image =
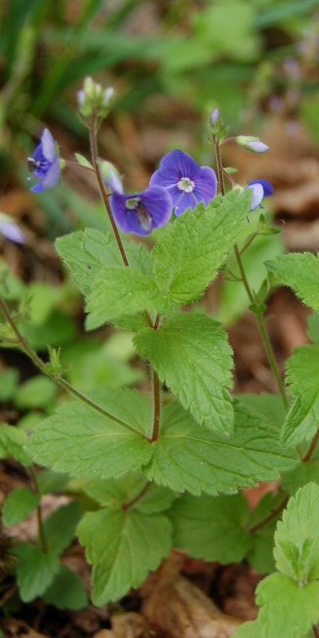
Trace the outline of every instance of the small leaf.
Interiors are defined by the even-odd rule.
[[[135,588],[142,584],[150,570],[156,569],[162,560],[169,552],[171,545],[171,526],[169,520],[163,515],[152,515],[151,517],[134,510],[126,512],[119,510],[104,509],[98,512],[93,512],[85,514],[78,527],[78,535],[81,544],[85,545],[87,560],[94,565],[92,579],[94,589],[92,599],[95,605],[102,605],[109,601],[117,601],[128,592],[131,587]]]
[[[245,528],[249,515],[248,503],[241,493],[233,496],[226,496],[212,497],[204,495],[199,498],[184,494],[173,506],[171,517],[174,527],[174,534],[173,538],[174,546],[187,551],[191,557],[203,559],[209,561],[218,561],[223,564],[231,562],[240,562],[246,555],[252,543],[251,535]]]
[[[17,566],[17,582],[21,598],[23,602],[29,602],[42,595],[52,582],[59,568],[59,561],[57,556],[49,552],[44,553],[38,546],[25,543],[20,545],[15,549],[19,560]]]
[[[22,487],[11,491],[5,500],[2,509],[3,525],[8,526],[15,525],[29,516],[37,507],[40,500],[40,496],[32,491],[27,487]]]
[[[81,154],[76,152],[74,155],[78,163],[82,166],[93,170],[93,167],[91,163],[86,157]]]
[[[318,428],[319,410],[319,345],[308,345],[297,348],[288,360],[286,378],[289,388],[295,399],[287,415],[282,432],[282,440],[286,445],[293,446],[297,445],[305,440],[310,440],[315,434]]]
[[[129,472],[139,469],[143,463],[147,462],[152,454],[152,446],[145,436],[151,426],[151,408],[146,398],[136,391],[111,389],[93,393],[89,395],[101,408],[106,410],[110,416],[104,415],[79,400],[65,401],[54,414],[38,426],[32,435],[28,444],[29,452],[37,462],[59,472],[65,472],[78,477],[119,478]]]
[[[188,210],[162,231],[160,239],[153,251],[153,268],[156,281],[161,291],[170,295],[173,300],[178,303],[187,303],[201,297],[210,282],[216,277],[217,271],[224,263],[245,222],[249,207],[251,194],[247,191],[242,193],[238,190],[233,190],[222,199],[216,198],[205,209],[201,203],[194,209]]]
[[[50,586],[45,592],[42,599],[48,604],[53,605],[59,609],[81,610],[87,607],[88,603],[87,593],[81,580],[76,573],[63,564],[60,564],[59,570]]]
[[[14,368],[9,368],[0,373],[0,401],[7,401],[11,399],[14,395],[18,384],[19,376],[18,370]]]
[[[303,302],[314,310],[319,311],[319,256],[308,252],[302,253],[292,253],[280,256],[266,263],[267,268],[278,277],[281,282],[293,289],[296,294]]]
[[[189,409],[196,420],[214,432],[230,434],[233,428],[233,411],[231,398],[226,388],[231,386],[232,351],[227,341],[227,335],[220,325],[211,318],[200,313],[177,313],[170,318],[158,329],[146,328],[138,333],[134,339],[138,352],[152,363],[160,378],[178,397],[184,407]]]
[[[178,492],[188,491],[195,495],[205,492],[214,495],[221,493],[231,494],[242,488],[256,485],[260,481],[268,481],[276,478],[283,472],[296,465],[297,457],[292,450],[283,448],[280,444],[277,430],[264,423],[260,416],[249,412],[239,403],[235,403],[235,431],[231,437],[219,437],[195,423],[192,417],[176,401],[163,408],[163,421],[158,441],[152,443],[153,457],[145,468],[147,478]]]
[[[57,392],[56,385],[52,380],[42,375],[36,375],[21,385],[15,395],[15,403],[19,409],[47,408],[54,401]]]
[[[319,582],[313,582],[303,586],[300,586],[290,578],[282,574],[277,573],[269,576],[260,583],[257,588],[257,603],[262,606],[258,616],[258,625],[262,628],[261,636],[264,638],[272,638],[276,637],[285,638],[300,638],[306,634],[319,620]]]
[[[26,432],[16,427],[5,424],[0,424],[0,458],[6,458],[13,457],[25,466],[32,464],[32,462],[28,454],[24,450],[27,440],[27,436]]]
[[[76,527],[79,521],[81,514],[79,505],[75,500],[66,505],[61,506],[61,507],[48,516],[44,523],[44,535],[50,552],[58,555],[70,545],[75,534]]]

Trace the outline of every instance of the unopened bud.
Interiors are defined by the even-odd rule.
[[[109,186],[111,190],[123,194],[123,187],[121,179],[119,173],[116,168],[111,162],[105,160],[100,162],[99,161],[99,165],[102,177],[105,183]]]
[[[236,137],[236,140],[237,144],[253,152],[258,153],[263,153],[269,150],[269,146],[263,142],[259,140],[260,139],[256,137],[240,135]]]
[[[97,83],[90,77],[86,77],[83,83],[83,88],[77,92],[77,100],[80,114],[85,118],[89,117],[94,113],[98,118],[102,119],[106,117],[111,107],[111,104],[115,93],[113,87],[103,88],[101,84]]]

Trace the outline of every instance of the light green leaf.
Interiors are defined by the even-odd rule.
[[[231,398],[226,388],[231,386],[232,351],[228,343],[226,333],[219,324],[210,317],[198,313],[178,313],[171,317],[157,330],[146,328],[138,333],[134,339],[138,352],[152,363],[160,378],[178,397],[184,407],[189,409],[198,423],[204,425],[214,432],[230,434],[233,429],[233,411]]]
[[[15,395],[15,402],[17,406],[22,409],[45,408],[53,402],[57,394],[56,384],[50,379],[42,375],[36,375],[20,386]]]
[[[13,457],[24,465],[27,466],[33,463],[32,462],[28,454],[25,452],[24,447],[27,441],[27,436],[26,432],[16,427],[5,424],[0,424],[0,458],[4,458]]]
[[[159,241],[153,251],[153,269],[156,281],[161,291],[169,294],[174,301],[180,304],[189,302],[200,298],[211,281],[216,277],[217,271],[224,263],[244,224],[249,208],[251,194],[247,191],[232,190],[222,199],[216,198],[205,209],[201,203],[194,209],[189,209],[163,230]]]
[[[50,586],[59,568],[59,561],[57,556],[49,552],[44,553],[38,546],[25,543],[20,545],[16,549],[16,553],[18,557],[17,572],[17,582],[21,598],[23,602],[29,602],[43,594],[46,589]]]
[[[159,439],[152,444],[153,457],[146,467],[145,472],[148,478],[177,492],[188,491],[198,496],[202,491],[214,495],[221,493],[233,493],[242,488],[256,485],[260,481],[266,481],[274,479],[297,463],[295,452],[280,445],[277,430],[264,423],[260,417],[249,412],[239,404],[235,405],[235,432],[230,438],[218,437],[194,422],[190,414],[184,411],[178,402],[166,405],[163,411],[163,422]]]
[[[120,507],[134,499],[142,490],[146,489],[145,494],[137,502],[133,507],[146,514],[162,512],[168,510],[176,496],[171,490],[152,484],[148,484],[143,473],[135,473],[126,476],[116,481],[112,480],[96,480],[84,485],[83,489],[91,498],[95,500],[101,505],[113,508]]]
[[[286,445],[294,446],[305,440],[311,439],[318,429],[319,417],[319,345],[308,345],[297,348],[288,360],[286,380],[295,399],[288,413],[282,432],[282,440]]]
[[[236,395],[240,400],[241,404],[245,405],[248,410],[260,414],[260,416],[272,426],[277,427],[278,431],[282,426],[286,415],[286,411],[280,396],[281,395],[264,392],[253,394],[248,393]]]
[[[74,153],[74,154],[77,161],[81,166],[94,170],[92,165],[90,161],[84,156],[81,154],[77,152]]]
[[[14,368],[9,368],[0,373],[0,401],[7,401],[13,398],[16,389],[18,384],[19,376],[18,370]]]
[[[204,495],[199,498],[189,495],[183,495],[174,505],[170,516],[174,527],[173,542],[175,547],[186,550],[191,557],[203,559],[209,561],[218,561],[223,564],[231,562],[239,562],[245,557],[252,543],[251,534],[245,529],[249,516],[249,507],[243,494],[239,493],[233,496],[225,496],[213,497]]]
[[[258,618],[258,623],[262,631],[261,636],[264,638],[272,638],[276,637],[285,638],[300,638],[306,634],[319,619],[319,582],[314,582],[303,585],[299,585],[290,578],[282,574],[277,573],[269,576],[260,583],[257,588],[257,603],[262,606]]]
[[[92,283],[91,287],[91,291],[88,296],[86,309],[89,314],[86,323],[87,329],[94,329],[106,323],[128,315],[133,315],[146,310],[160,312],[165,314],[170,312],[173,306],[171,301],[167,295],[160,293],[154,281],[149,276],[139,272],[131,267],[126,268],[110,268],[101,270]]]
[[[92,579],[94,589],[92,598],[95,605],[102,605],[109,601],[117,601],[128,592],[131,587],[135,588],[142,584],[150,570],[156,569],[162,560],[169,552],[171,545],[171,526],[169,520],[163,515],[156,515],[148,516],[135,510],[129,511],[104,509],[100,511],[85,514],[78,527],[78,535],[81,544],[85,545],[87,560],[94,565]]]
[[[27,487],[22,487],[11,491],[5,500],[2,509],[2,514],[3,524],[6,526],[14,525],[28,517],[37,507],[40,500],[40,496],[32,491]]]
[[[79,521],[81,513],[79,505],[76,501],[74,501],[62,506],[47,517],[44,523],[44,535],[50,552],[58,555],[70,545],[75,534],[76,527]]]
[[[37,427],[31,437],[27,447],[34,460],[59,472],[65,472],[80,477],[119,478],[129,472],[139,468],[151,458],[152,446],[145,437],[151,427],[151,408],[146,398],[136,391],[111,389],[93,393],[89,395],[101,408],[106,410],[113,417],[102,414],[79,400],[65,401],[58,409],[55,414],[47,419]]]
[[[263,636],[260,625],[257,621],[249,621],[251,622],[246,622],[237,629],[233,635],[232,638],[263,638]]]
[[[308,335],[311,340],[314,344],[319,344],[319,313],[313,313],[308,317],[307,321],[308,325]]]
[[[319,311],[319,256],[307,252],[302,253],[292,253],[280,256],[275,259],[270,261],[266,264],[270,272],[274,273],[282,283],[293,289],[296,294],[303,302],[314,310]]]
[[[45,470],[38,474],[37,475],[37,483],[41,494],[45,494],[53,492],[62,491],[63,489],[69,481],[68,475],[57,473],[50,470]]]
[[[59,609],[81,610],[87,607],[88,603],[87,593],[81,580],[76,573],[71,570],[65,565],[61,563],[59,570],[50,586],[45,592],[42,599],[48,604],[53,605]]]
[[[305,582],[319,577],[319,538],[318,534],[319,522],[319,485],[310,483],[298,490],[295,496],[291,497],[280,521],[278,522],[275,537],[275,546],[274,553],[277,569],[286,575],[300,582]]]

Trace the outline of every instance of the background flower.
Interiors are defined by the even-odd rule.
[[[268,180],[262,179],[256,179],[248,182],[248,188],[253,191],[250,210],[252,211],[256,209],[261,203],[264,197],[267,197],[272,195],[274,191],[272,184]]]
[[[180,215],[188,208],[195,208],[198,203],[202,201],[207,205],[216,196],[217,190],[217,180],[216,175],[213,169],[207,166],[201,167],[189,154],[177,149],[170,152],[163,157],[160,163],[159,169],[153,173],[150,182],[151,186],[158,185],[168,190],[171,196],[176,215]]]
[[[140,235],[148,235],[156,228],[165,225],[170,219],[173,205],[172,200],[168,192],[163,188],[156,186],[148,188],[144,191],[132,194],[122,194],[115,191],[111,198],[111,205],[113,214],[119,226],[126,232],[133,232]]]
[[[15,243],[24,243],[25,237],[23,233],[17,224],[7,215],[3,213],[0,213],[0,234],[7,239]]]
[[[36,192],[41,192],[55,186],[60,177],[60,160],[55,141],[50,131],[45,127],[40,138],[40,143],[36,148],[32,156],[28,159],[30,168],[33,173],[34,177],[38,178],[38,183],[31,187],[31,191]]]

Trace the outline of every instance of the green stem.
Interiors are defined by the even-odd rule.
[[[46,553],[48,550],[48,546],[45,535],[43,522],[42,513],[41,503],[39,503],[37,507],[37,511],[38,533],[39,539],[42,550]],[[34,490],[41,498],[41,495],[38,483],[36,474],[32,467],[28,467],[28,471],[33,483]]]
[[[125,512],[130,510],[136,503],[140,501],[148,490],[151,485],[151,482],[147,482],[136,496],[122,505],[122,508]]]
[[[283,511],[286,506],[289,499],[289,497],[285,496],[281,503],[278,506],[278,507],[271,511],[270,514],[260,521],[260,522],[248,529],[249,532],[254,533],[265,526],[266,524],[270,522],[275,518]]]
[[[33,349],[24,336],[23,336],[14,320],[4,299],[0,298],[0,309],[17,337],[18,344],[27,355],[33,362],[36,367],[44,374],[50,378],[60,387],[73,395],[104,416],[118,423],[127,429],[145,438],[146,438],[143,434],[136,430],[131,426],[117,417],[108,412],[80,392],[60,376],[49,372],[46,367],[46,365]]]

